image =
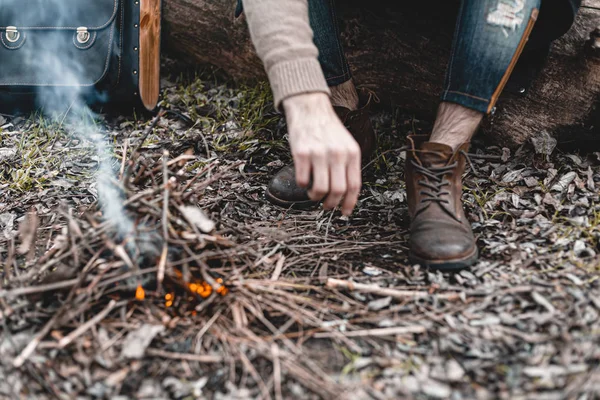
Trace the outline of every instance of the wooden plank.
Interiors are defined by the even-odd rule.
[[[149,110],[154,110],[158,102],[160,91],[160,49],[161,27],[161,0],[140,0],[140,69],[140,96],[145,107]]]

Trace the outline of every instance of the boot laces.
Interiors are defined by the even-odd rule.
[[[418,183],[421,187],[427,188],[431,191],[421,190],[419,194],[426,197],[421,200],[427,202],[433,202],[442,204],[449,204],[449,201],[441,196],[450,195],[450,191],[444,190],[444,188],[451,185],[447,178],[447,174],[451,173],[453,169],[457,168],[458,163],[454,162],[453,164],[442,167],[424,167],[413,160],[411,160],[412,165],[414,166],[417,172],[429,178],[428,180],[419,180]]]
[[[428,190],[420,190],[421,200],[426,205],[417,212],[417,215],[424,211],[433,203],[437,203],[441,209],[458,222],[461,222],[455,211],[449,208],[450,202],[445,196],[451,196],[450,191],[444,189],[452,184],[447,177],[458,165],[458,160],[449,165],[438,167],[425,167],[421,165],[414,160],[411,160],[411,163],[417,172],[429,179],[425,180],[420,180],[416,183],[422,188],[430,189]],[[474,173],[476,172],[467,153],[461,150],[460,153],[466,158]]]

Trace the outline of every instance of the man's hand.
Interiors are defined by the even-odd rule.
[[[295,166],[297,184],[302,187],[308,187],[312,175],[312,186],[308,193],[312,200],[320,200],[327,196],[324,203],[324,209],[332,209],[336,207],[342,202],[342,213],[349,216],[357,203],[362,183],[361,172],[361,153],[359,145],[343,125],[335,113],[328,96],[323,93],[311,93],[291,97],[283,101],[288,127],[290,144]]]

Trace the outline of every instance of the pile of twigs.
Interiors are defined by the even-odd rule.
[[[122,161],[114,166],[118,177],[106,186],[120,197],[113,206],[123,218],[109,219],[105,206],[71,209],[64,205],[55,219],[54,210],[38,213],[33,210],[19,224],[18,236],[0,240],[5,285],[0,291],[0,377],[0,396],[46,398],[109,398],[120,394],[134,398],[378,398],[447,398],[454,396],[472,398],[561,398],[597,393],[600,380],[598,341],[600,314],[597,244],[599,164],[573,156],[553,159],[564,171],[530,164],[530,154],[524,151],[506,165],[503,155],[474,160],[482,177],[467,176],[465,202],[483,251],[482,261],[470,270],[448,275],[405,265],[407,236],[405,192],[401,184],[402,160],[390,161],[365,191],[360,207],[350,220],[324,211],[303,212],[275,209],[261,198],[269,169],[252,167],[251,156],[216,151],[219,136],[205,138],[202,129],[189,128],[180,143],[167,140],[169,127],[176,124],[160,114],[144,132],[128,133],[119,152]],[[149,135],[158,142],[149,146]]]
[[[336,298],[322,285],[315,286],[307,279],[277,281],[285,268],[292,266],[301,276],[304,267],[314,269],[314,255],[335,252],[355,253],[378,244],[336,240],[328,242],[288,229],[285,238],[280,230],[254,224],[252,228],[256,236],[238,246],[233,238],[248,235],[242,226],[217,226],[198,205],[206,189],[226,177],[240,165],[236,162],[221,168],[218,161],[193,169],[188,167],[199,158],[188,151],[171,159],[168,152],[141,151],[145,139],[163,115],[159,114],[142,137],[137,147],[129,152],[126,144],[118,181],[110,183],[122,196],[123,217],[133,220],[133,231],[123,232],[118,230],[121,221],[108,220],[97,204],[77,219],[71,210],[63,210],[66,226],[55,226],[57,233],[49,250],[15,269],[17,274],[8,273],[8,284],[0,293],[0,318],[6,325],[27,327],[35,332],[24,347],[15,348],[11,366],[29,371],[41,361],[58,372],[67,365],[75,350],[83,351],[92,359],[100,357],[113,368],[96,367],[106,374],[117,366],[131,369],[127,346],[142,347],[133,358],[145,357],[151,370],[153,358],[165,358],[212,365],[228,371],[227,379],[235,383],[237,370],[266,399],[271,392],[282,394],[282,374],[327,397],[334,396],[339,390],[336,383],[309,358],[303,356],[303,349],[292,339],[307,336],[337,337],[356,347],[336,330],[351,298]],[[65,395],[59,387],[40,383],[52,395]],[[150,339],[131,344],[140,328]],[[151,341],[161,330],[150,327],[166,327],[168,333]],[[422,328],[407,328],[396,333],[422,332]],[[38,223],[33,212],[23,225]],[[9,258],[7,266],[19,264],[15,258]],[[283,240],[290,256],[286,259],[282,246]],[[327,276],[327,262],[319,270]],[[120,347],[121,357],[113,350]]]

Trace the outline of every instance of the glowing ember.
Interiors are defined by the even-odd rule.
[[[198,295],[203,298],[207,298],[211,295],[213,291],[213,287],[209,283],[205,282],[197,282],[193,283],[189,283],[188,288],[191,292]],[[219,295],[224,296],[228,293],[228,289],[223,285],[223,279],[219,278],[216,280],[220,285],[219,289],[216,291]]]
[[[139,285],[136,290],[135,297],[138,301],[143,301],[145,298],[145,292],[141,285]]]
[[[217,291],[218,294],[222,296],[224,296],[228,294],[228,290],[223,284],[223,280],[222,278],[218,278],[216,281],[220,284],[221,284],[220,288]]]
[[[173,305],[174,295],[171,293],[169,293],[165,295],[165,305],[166,307],[170,307]]]
[[[215,286],[219,285],[217,290],[206,281],[196,281],[191,283],[187,283],[187,287],[190,292],[204,299],[208,298],[215,292],[221,296],[227,295],[229,291],[225,286],[223,278],[217,278]],[[164,303],[167,308],[173,307],[175,299],[175,292],[172,291],[164,295]],[[135,296],[136,300],[141,301],[146,299],[146,293],[141,284],[136,288]]]

